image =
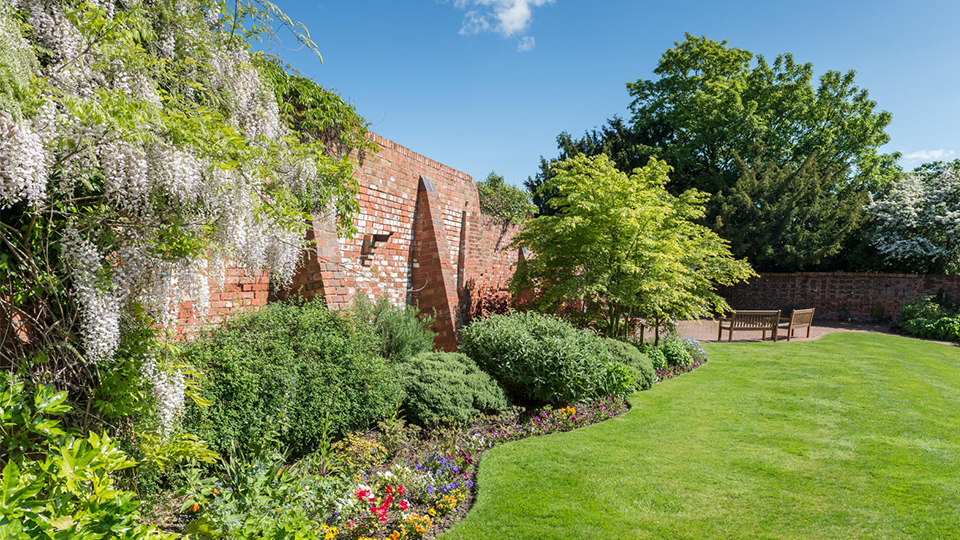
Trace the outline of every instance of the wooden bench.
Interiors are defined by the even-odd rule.
[[[732,336],[734,331],[762,331],[762,339],[766,339],[766,332],[771,332],[773,341],[777,342],[777,332],[780,321],[780,316],[781,312],[778,310],[744,310],[742,311],[734,311],[730,317],[719,318],[718,342],[722,339],[722,332],[725,330],[729,331],[728,341],[732,341]]]
[[[815,308],[798,310],[794,309],[790,317],[780,319],[779,328],[787,330],[787,340],[789,341],[796,330],[806,327],[807,331],[806,337],[810,338],[810,331],[814,314]]]

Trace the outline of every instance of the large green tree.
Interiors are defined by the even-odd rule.
[[[542,215],[531,221],[514,239],[513,245],[531,249],[534,255],[514,277],[511,286],[515,292],[534,291],[532,303],[538,309],[554,313],[571,306],[607,336],[622,333],[627,317],[634,315],[659,320],[670,318],[697,318],[710,312],[728,310],[729,306],[713,289],[718,285],[730,285],[754,275],[748,263],[732,257],[727,243],[705,226],[695,223],[703,216],[705,195],[693,189],[674,196],[667,189],[669,165],[656,159],[629,175],[616,169],[612,161],[604,155],[593,157],[580,155],[556,164],[556,173],[546,185],[558,194],[549,201],[556,211],[553,215]]]
[[[541,158],[541,171],[526,183],[542,213],[553,211],[547,202],[554,194],[545,188],[557,162],[577,154],[610,156],[622,170],[633,170],[652,156],[666,161],[674,169],[669,189],[676,194],[693,187],[710,194],[705,222],[726,234],[745,235],[764,230],[765,211],[732,211],[731,198],[736,191],[742,201],[753,180],[738,184],[746,168],[761,176],[789,170],[791,190],[781,192],[798,204],[809,205],[792,214],[821,216],[786,228],[807,238],[782,237],[767,246],[746,245],[735,239],[731,247],[737,256],[746,256],[761,270],[833,268],[852,259],[846,251],[863,254],[871,248],[855,249],[864,217],[864,195],[881,192],[901,173],[896,164],[897,154],[883,154],[878,149],[890,139],[885,131],[892,115],[877,110],[867,91],[855,85],[855,72],[827,71],[815,82],[812,63],[797,63],[791,54],[778,55],[772,64],[763,56],[703,37],[687,35],[685,40],[664,52],[654,72],[656,79],[642,79],[626,84],[632,99],[629,124],[617,118],[577,139],[564,132],[558,137],[559,159],[550,161]],[[804,232],[814,223],[826,223],[828,219],[840,220],[818,242]]]
[[[851,232],[861,225],[864,206],[870,201],[867,193],[843,186],[846,169],[831,171],[820,165],[816,151],[799,166],[789,164],[783,167],[758,157],[750,164],[736,157],[740,176],[733,185],[718,192],[713,199],[715,211],[712,228],[731,243],[731,249],[736,256],[748,258],[755,267],[763,271],[796,271],[817,266],[840,252]]]
[[[780,54],[771,65],[765,57],[706,38],[687,34],[685,40],[663,54],[654,73],[660,77],[655,80],[640,79],[626,85],[631,96],[632,128],[637,132],[656,126],[664,138],[656,144],[659,156],[675,167],[679,189],[694,187],[713,193],[731,184],[738,176],[735,154],[747,159],[761,158],[781,166],[799,166],[816,151],[820,168],[833,171],[846,166],[848,174],[844,181],[856,187],[869,190],[888,183],[897,171],[895,164],[897,154],[881,154],[878,148],[890,140],[885,130],[893,118],[889,112],[875,112],[876,103],[869,99],[868,91],[854,85],[855,72],[826,71],[814,87],[812,63],[796,63],[791,54]]]

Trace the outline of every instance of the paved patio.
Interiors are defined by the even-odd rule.
[[[810,337],[806,338],[806,329],[797,330],[791,341],[803,341],[814,340],[824,335],[837,332],[863,332],[885,334],[893,334],[889,329],[890,325],[815,319],[810,330]],[[681,337],[691,337],[703,342],[717,342],[718,322],[712,319],[702,319],[698,321],[681,321],[678,325],[678,331]],[[734,331],[733,336],[733,342],[761,342],[761,331]],[[785,329],[778,333],[778,341],[786,341]],[[726,342],[729,336],[728,332],[724,330],[722,340]],[[772,341],[768,333],[766,341]]]

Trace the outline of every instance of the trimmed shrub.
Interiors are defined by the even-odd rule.
[[[363,294],[359,294],[354,301],[351,313],[359,325],[369,325],[380,343],[380,355],[392,361],[399,361],[408,359],[418,354],[429,351],[433,348],[435,333],[431,329],[434,319],[420,314],[417,307],[406,305],[401,307],[392,305],[384,295],[373,302]]]
[[[651,359],[649,358],[636,347],[631,344],[612,338],[606,338],[605,341],[610,352],[615,360],[636,370],[637,372],[636,384],[638,389],[643,390],[649,389],[656,381],[656,374]]]
[[[495,315],[479,320],[464,328],[461,333],[461,350],[476,361],[478,365],[501,383],[513,401],[533,405],[551,404],[557,405],[590,399],[604,394],[611,385],[609,379],[619,376],[607,366],[614,360],[604,341],[592,331],[576,329],[566,321],[532,312]]]
[[[660,347],[665,357],[668,366],[686,366],[692,363],[692,359],[691,355],[683,344],[678,340],[669,340],[661,344]]]
[[[433,352],[418,355],[400,365],[404,389],[403,406],[408,420],[423,425],[432,421],[444,420],[458,424],[465,424],[481,413],[497,413],[510,406],[502,387],[465,354],[457,353]]]
[[[328,424],[332,435],[365,428],[388,415],[395,409],[400,393],[399,382],[387,361],[376,354],[377,341],[368,329],[358,330],[350,320],[330,311],[320,300],[309,302],[296,301],[270,304],[257,312],[239,315],[183,350],[184,359],[204,371],[201,394],[212,403],[208,408],[191,407],[185,419],[186,429],[209,441],[214,448],[224,452],[234,445],[244,448],[274,437],[298,456],[313,450],[323,438],[323,425]]]
[[[659,347],[652,344],[646,344],[638,349],[649,358],[655,371],[666,369],[667,365],[667,360],[663,350]]]

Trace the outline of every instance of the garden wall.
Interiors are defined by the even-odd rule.
[[[722,288],[719,292],[734,309],[771,309],[816,308],[816,318],[839,319],[843,310],[855,321],[870,321],[877,306],[881,306],[884,318],[891,315],[897,320],[902,306],[914,299],[944,291],[949,297],[960,298],[960,276],[900,274],[834,273],[767,273],[732,287]]]
[[[481,287],[503,288],[512,275],[519,252],[506,248],[517,231],[516,225],[480,213],[476,185],[470,176],[419,154],[375,134],[369,136],[380,148],[379,153],[368,153],[362,166],[355,167],[358,189],[359,213],[354,220],[358,233],[353,239],[338,238],[331,217],[320,214],[313,216],[313,229],[307,234],[316,246],[308,251],[290,291],[281,291],[280,296],[322,297],[331,308],[346,308],[360,292],[374,298],[385,294],[393,304],[415,304],[424,312],[436,316],[437,346],[446,350],[456,350],[456,332],[472,300],[473,292]],[[267,278],[232,275],[226,290],[211,297],[211,311],[259,307],[267,302]],[[185,308],[180,320],[188,325],[196,322]]]

